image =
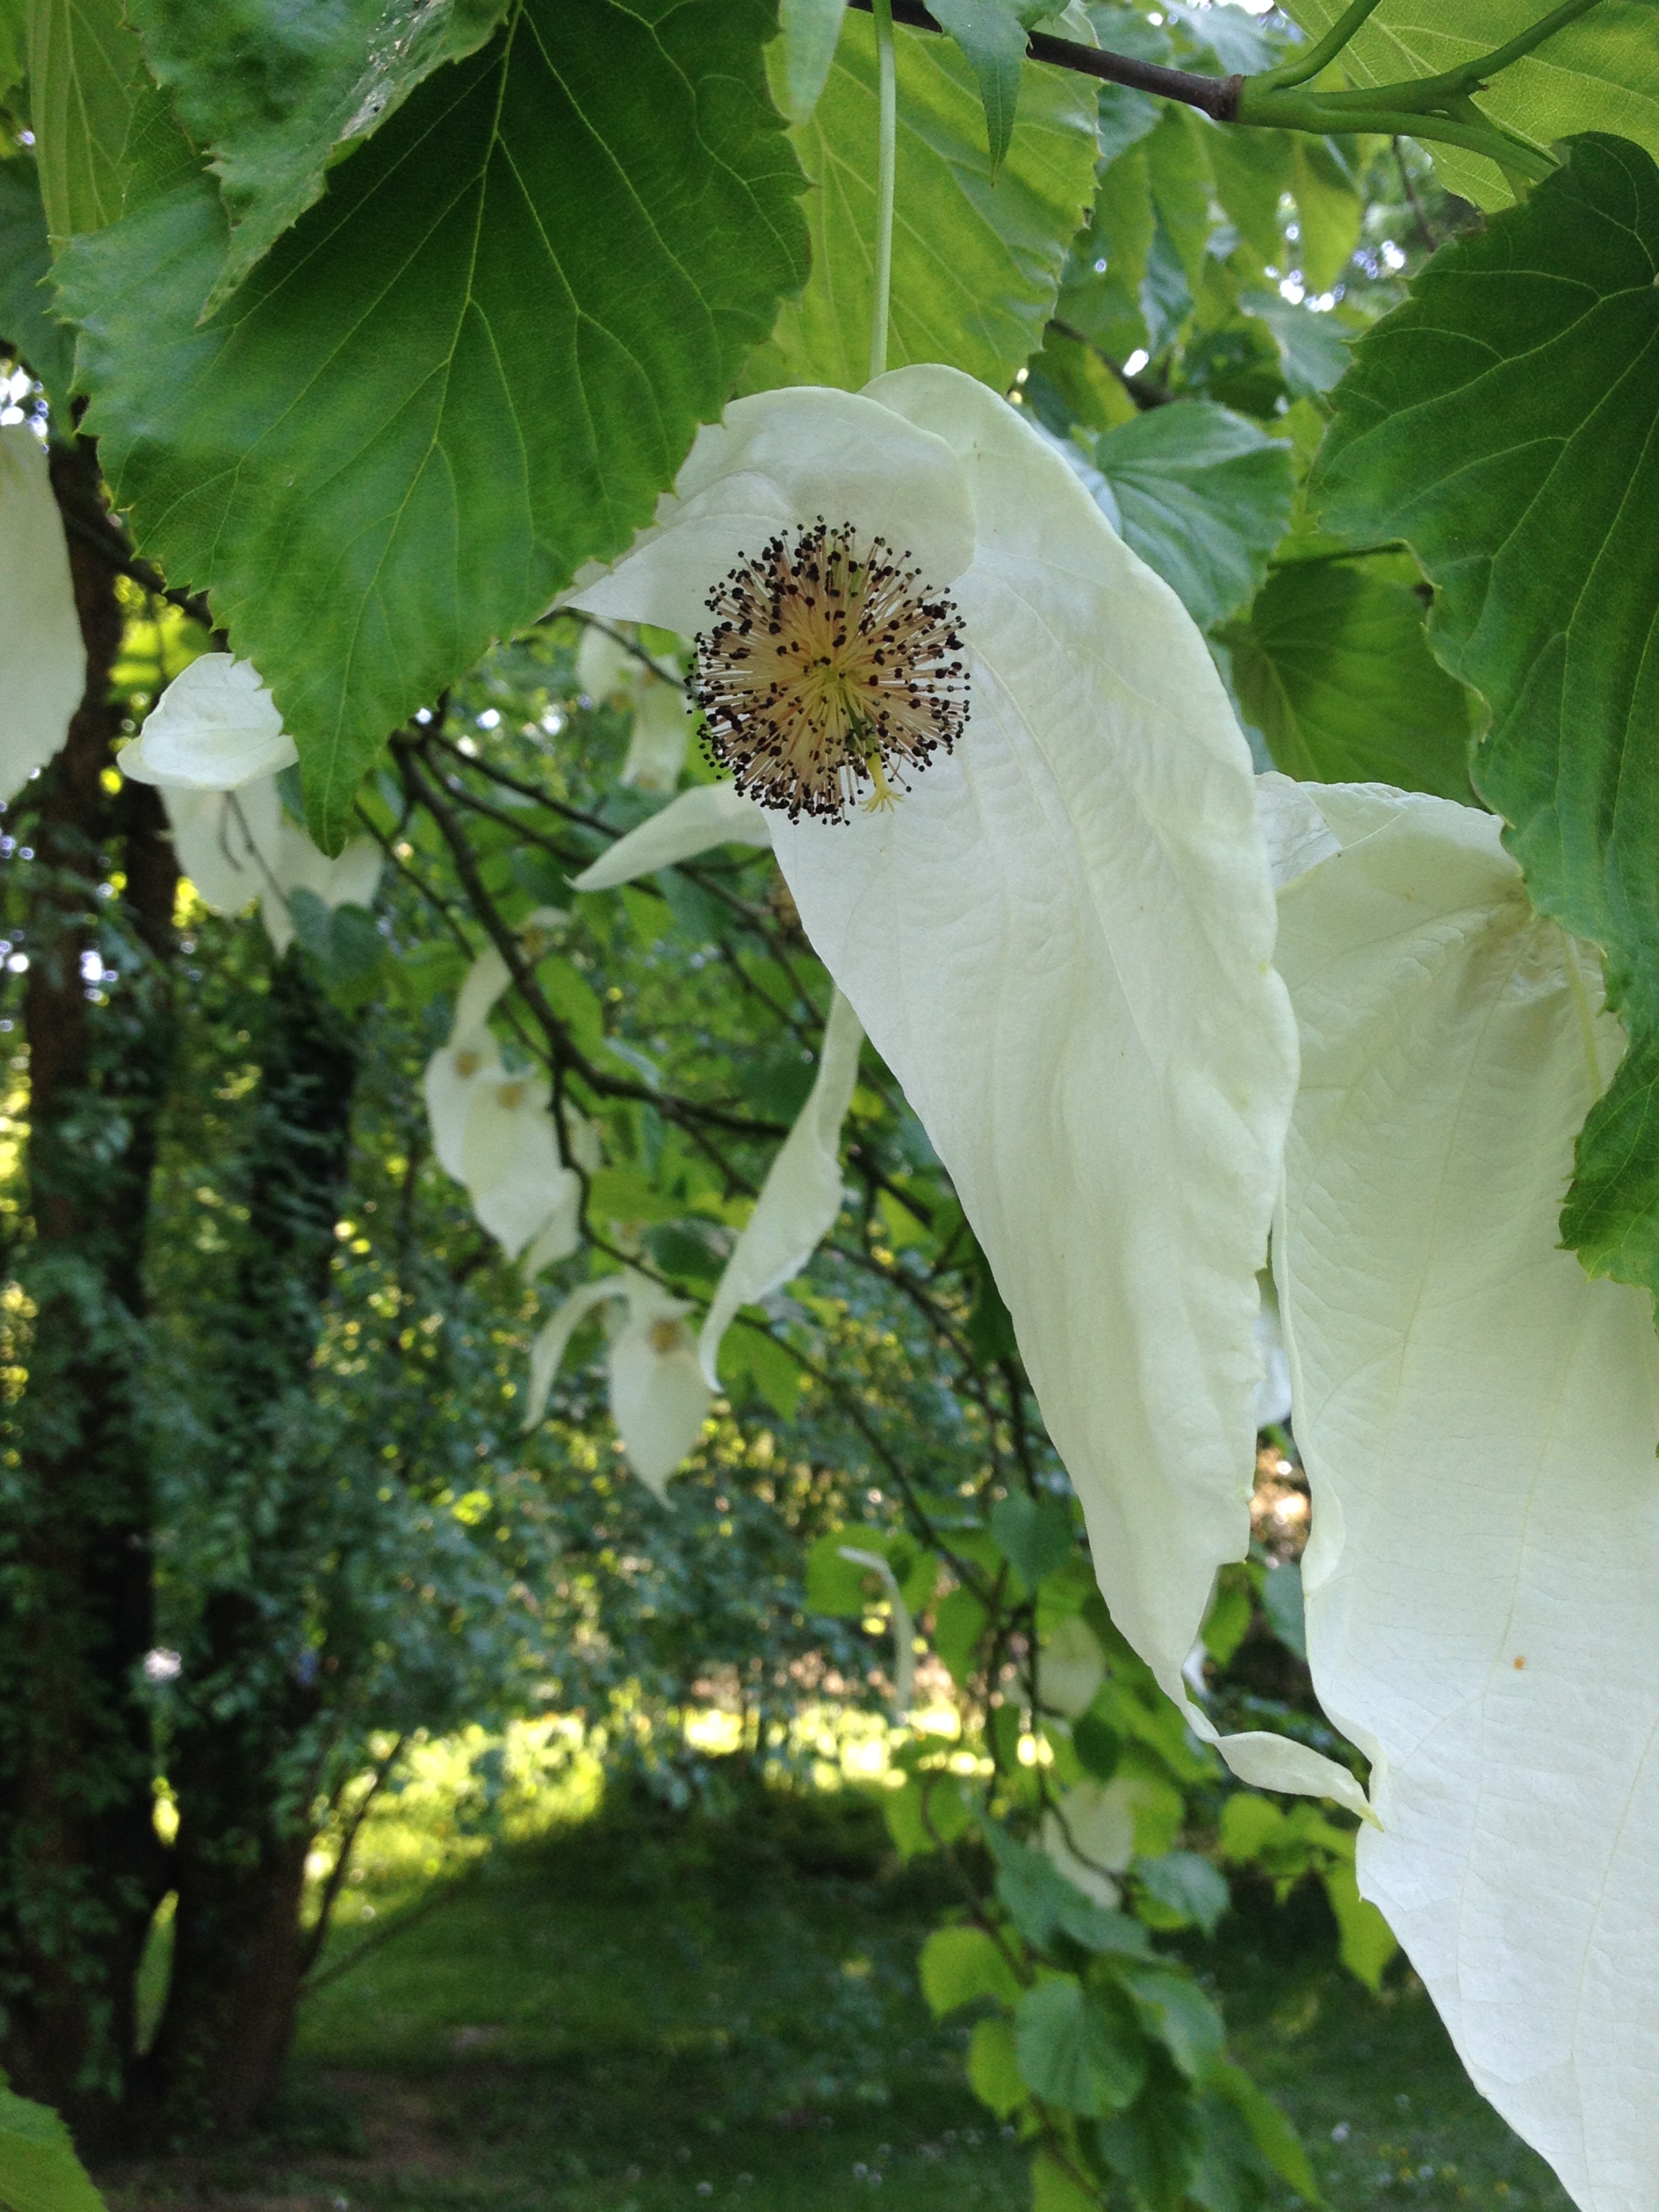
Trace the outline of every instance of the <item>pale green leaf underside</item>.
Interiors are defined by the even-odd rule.
[[[335,176],[329,191],[205,328],[197,319],[227,251],[225,214],[207,178],[73,250],[60,264],[64,300],[84,326],[79,371],[93,393],[106,470],[144,549],[175,581],[208,589],[238,653],[260,668],[300,747],[313,834],[337,848],[359,777],[386,734],[473,662],[492,638],[536,617],[581,562],[620,551],[673,477],[699,423],[720,414],[741,361],[805,271],[798,171],[765,94],[760,52],[774,26],[764,0],[687,0],[653,27],[615,0],[536,0],[480,55],[434,74]]]
[[[1586,16],[1565,28],[1492,81],[1476,104],[1494,120],[1547,147],[1557,139],[1593,130],[1628,137],[1659,158],[1659,11],[1650,0],[1601,0]],[[1384,0],[1346,51],[1342,59],[1356,86],[1364,87],[1437,73],[1494,50],[1544,17],[1547,0]],[[1513,195],[1493,165],[1454,147],[1425,142],[1447,187],[1490,210],[1507,205]],[[1344,0],[1286,0],[1286,13],[1313,38],[1322,34],[1340,14]]]
[[[171,94],[178,117],[219,176],[232,230],[227,259],[208,304],[216,307],[323,190],[326,168],[342,142],[359,140],[380,125],[433,69],[477,50],[505,13],[509,0],[330,0],[297,10],[289,0],[130,0],[149,67]]]
[[[947,40],[901,30],[896,34],[899,85],[897,175],[890,364],[931,361],[962,368],[1001,390],[1038,345],[1054,305],[1066,251],[1094,193],[1094,92],[1086,80],[1027,63],[1011,150],[992,184],[982,112],[971,70]],[[834,68],[809,125],[792,134],[813,187],[805,205],[812,246],[812,275],[799,302],[786,305],[770,341],[749,365],[745,389],[813,382],[858,389],[867,379],[874,261],[876,111],[873,33],[868,16],[849,11]]]

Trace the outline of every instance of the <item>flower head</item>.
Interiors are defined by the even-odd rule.
[[[830,526],[821,518],[794,532],[780,532],[709,590],[708,607],[714,620],[697,635],[694,696],[707,718],[706,741],[713,757],[732,770],[736,788],[797,820],[803,812],[841,822],[867,786],[884,802],[941,748],[949,753],[966,722],[969,688],[955,607],[947,596],[930,596],[918,569],[904,568],[879,536],[866,545],[850,522]]]
[[[1219,1564],[1247,1551],[1259,1357],[1254,1321],[1296,1070],[1295,1031],[1271,960],[1275,915],[1249,754],[1202,637],[1173,593],[1126,548],[1083,487],[1013,407],[957,371],[919,366],[878,380],[862,394],[795,387],[738,400],[698,441],[654,522],[611,572],[580,579],[574,603],[597,614],[702,633],[696,681],[714,745],[750,793],[770,799],[773,846],[811,940],[926,1127],[998,1279],[1048,1428],[1085,1504],[1095,1562],[1115,1618],[1175,1698]],[[854,807],[866,788],[894,804]]]
[[[271,696],[252,663],[216,652],[203,655],[190,664],[167,688],[148,717],[137,738],[124,749],[118,763],[123,775],[170,789],[229,792],[295,763],[299,754]]]

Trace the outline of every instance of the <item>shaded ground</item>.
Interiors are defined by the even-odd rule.
[[[1023,2156],[961,2084],[963,2031],[933,2026],[915,1994],[913,1959],[944,1898],[932,1874],[894,1870],[865,1802],[851,1796],[706,1827],[653,1817],[592,1824],[541,1848],[496,1854],[425,1918],[372,1952],[308,2001],[287,2106],[270,2137],[229,2155],[137,2166],[106,2174],[118,2212],[215,2206],[238,2212],[694,2212],[703,2203],[838,2212],[879,2200],[889,2212],[1023,2212],[1030,2201]],[[1565,2196],[1463,2081],[1426,2001],[1408,1978],[1378,2002],[1336,1972],[1330,1930],[1312,1906],[1237,1913],[1201,1963],[1215,1974],[1243,2054],[1299,2122],[1335,2212],[1391,2204],[1565,2209]],[[330,1952],[335,1964],[381,1928],[372,1884]]]

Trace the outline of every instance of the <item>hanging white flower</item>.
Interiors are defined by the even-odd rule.
[[[261,917],[276,954],[285,952],[295,933],[287,896],[298,889],[310,891],[331,910],[343,904],[372,907],[384,865],[381,848],[368,837],[353,841],[336,857],[325,855],[301,825],[284,815],[281,821],[270,880],[261,896]]]
[[[703,1379],[686,1317],[690,1308],[648,1279],[631,1269],[583,1285],[562,1303],[533,1341],[526,1431],[538,1426],[570,1337],[581,1321],[600,1303],[619,1302],[622,1311],[611,1328],[608,1357],[609,1397],[611,1413],[631,1470],[665,1504],[667,1480],[699,1443],[712,1396]]]
[[[227,916],[242,913],[256,899],[270,898],[277,891],[277,869],[284,824],[280,796],[274,778],[261,777],[233,792],[162,787],[162,797],[179,866],[210,911]]]
[[[658,812],[618,839],[606,853],[571,881],[578,892],[611,889],[726,843],[738,843],[765,848],[772,843],[769,818],[729,781],[694,787],[678,794]]]
[[[908,1722],[913,1701],[915,1662],[914,1620],[890,1561],[879,1553],[845,1545],[838,1547],[839,1557],[876,1575],[889,1604],[890,1628],[894,1641],[893,1716],[896,1726]]]
[[[1257,1290],[1296,1070],[1294,1029],[1271,958],[1275,919],[1247,750],[1200,635],[1171,592],[1126,548],[1063,462],[1003,400],[956,371],[915,367],[876,380],[863,395],[798,387],[740,400],[698,438],[674,490],[627,556],[573,595],[589,611],[700,634],[693,684],[711,750],[772,812],[773,842],[810,938],[923,1121],[996,1273],[1048,1426],[1084,1501],[1096,1564],[1115,1617],[1175,1698],[1219,1564],[1244,1554],[1254,1455]]]
[[[721,1338],[741,1306],[757,1303],[801,1273],[839,1215],[844,1201],[839,1138],[856,1083],[863,1030],[849,1003],[837,989],[833,996],[812,1088],[791,1131],[769,1168],[755,1206],[725,1267],[701,1335],[699,1349],[704,1376],[711,1388],[718,1387],[718,1360]]]
[[[1262,793],[1285,865],[1279,957],[1301,1025],[1304,1074],[1290,1139],[1274,1261],[1313,1512],[1303,1573],[1310,1666],[1324,1711],[1370,1759],[1377,1828],[1360,1836],[1357,1872],[1426,1984],[1474,2081],[1589,2212],[1629,2212],[1659,2203],[1659,1351],[1647,1294],[1586,1273],[1559,1238],[1576,1133],[1622,1049],[1592,955],[1533,910],[1491,816],[1386,788],[1299,787],[1267,778]]]
[[[491,945],[472,963],[458,998],[449,1040],[429,1058],[423,1075],[423,1092],[437,1159],[448,1174],[465,1185],[480,1224],[500,1242],[510,1260],[520,1256],[530,1276],[569,1254],[580,1240],[581,1181],[560,1152],[550,1083],[538,1074],[511,1072],[504,1064],[489,1026],[489,1017],[511,981],[508,963],[498,948]],[[556,908],[538,908],[518,926],[517,935],[530,962],[540,958],[567,916]],[[566,1106],[565,1126],[571,1158],[589,1173],[599,1164],[597,1133],[580,1115]]]
[[[273,775],[298,761],[297,749],[283,728],[280,711],[252,663],[213,652],[193,660],[164,691],[135,739],[122,750],[118,764],[124,775],[166,788],[214,792],[234,791],[259,778]]]
[[[1121,1777],[1106,1784],[1087,1778],[1073,1786],[1044,1817],[1040,1829],[1042,1847],[1051,1863],[1078,1888],[1105,1909],[1111,1910],[1120,1903],[1121,1891],[1116,1878],[1128,1869],[1135,1854],[1135,1791],[1133,1781]]]
[[[1106,1677],[1105,1662],[1097,1640],[1080,1615],[1072,1614],[1056,1624],[1042,1645],[1037,1679],[1038,1693],[1042,1708],[1071,1719],[1088,1711]]]
[[[532,1247],[532,1273],[574,1251],[580,1238],[581,1188],[580,1176],[561,1155],[555,1124],[551,1085],[544,1077],[504,1070],[498,1065],[471,1078],[461,1147],[462,1176],[477,1220],[514,1260]]]
[[[586,626],[577,653],[576,673],[580,690],[592,700],[605,700],[633,713],[633,728],[620,782],[649,792],[673,792],[682,770],[692,727],[683,681],[677,668],[667,666],[599,625]]]
[[[21,422],[0,427],[0,799],[9,800],[63,745],[85,686],[86,656],[76,605],[63,523],[51,486],[45,448],[32,429]]]

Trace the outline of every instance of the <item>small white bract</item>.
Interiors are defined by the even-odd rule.
[[[422,1084],[436,1157],[447,1173],[466,1186],[477,1219],[530,1277],[572,1253],[580,1240],[581,1179],[560,1149],[550,1085],[544,1076],[507,1069],[489,1027],[489,1016],[510,984],[509,968],[500,950],[491,945],[472,963],[458,999],[450,1038],[428,1061]],[[566,1107],[565,1128],[571,1159],[589,1173],[599,1165],[597,1133],[581,1115]],[[567,916],[555,908],[538,908],[517,927],[520,938],[532,959]]]
[[[684,687],[678,669],[646,653],[631,630],[614,634],[606,628],[592,623],[585,629],[577,656],[576,673],[580,689],[588,697],[632,713],[633,721],[628,753],[619,780],[623,785],[653,793],[672,793],[682,771],[693,727]]]
[[[218,652],[198,657],[168,686],[146,720],[137,738],[123,750],[117,763],[123,775],[173,790],[227,792],[279,772],[299,759],[294,742],[283,729],[281,714],[252,663]]]
[[[540,1331],[532,1347],[530,1404],[523,1426],[528,1431],[541,1423],[554,1379],[574,1329],[598,1304],[618,1301],[622,1310],[611,1328],[607,1366],[611,1408],[629,1468],[665,1504],[667,1480],[699,1443],[713,1396],[702,1376],[687,1316],[690,1307],[648,1279],[631,1269],[582,1285],[564,1301]]]

